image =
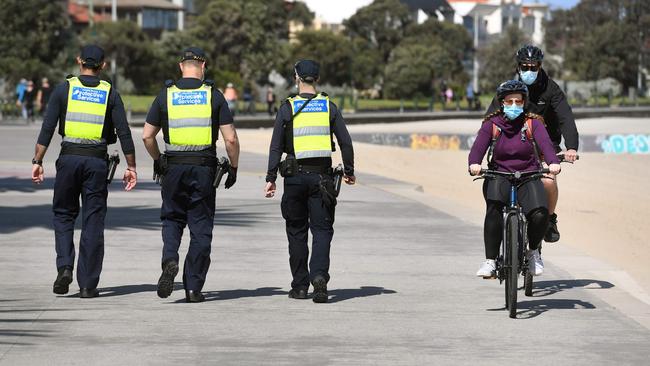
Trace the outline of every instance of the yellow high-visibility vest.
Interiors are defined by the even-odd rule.
[[[169,143],[165,145],[168,151],[199,151],[212,147],[212,104],[211,100],[212,92],[212,86],[204,84],[196,89],[181,89],[174,85],[167,88],[168,126],[168,135]]]
[[[332,153],[332,142],[330,126],[329,99],[326,95],[318,94],[315,98],[311,99],[307,105],[296,115],[296,113],[308,99],[298,96],[288,99],[292,108],[293,120],[292,124],[294,152],[296,159],[300,159],[322,157],[331,157]]]
[[[84,86],[81,82],[78,77],[72,77],[68,79],[69,84],[67,108],[64,129],[64,141],[79,143],[103,143],[102,133],[106,116],[109,95],[111,87],[110,83],[100,80],[99,85],[94,87]]]

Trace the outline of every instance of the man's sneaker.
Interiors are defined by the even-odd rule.
[[[549,243],[557,242],[560,238],[560,234],[557,227],[557,216],[556,214],[552,214],[549,218],[549,222],[546,234],[545,235],[544,240]]]
[[[481,265],[478,271],[477,270],[476,276],[486,278],[484,279],[493,278],[496,276],[496,265],[495,260],[491,259],[486,259]]]
[[[170,260],[163,265],[162,273],[159,279],[157,289],[157,293],[160,298],[166,298],[170,296],[173,290],[175,276],[176,276],[179,270],[178,264],[174,261]]]
[[[542,274],[544,270],[544,266],[542,258],[540,253],[538,249],[533,250],[528,250],[527,255],[529,272],[534,276],[538,276]]]
[[[60,295],[67,294],[69,290],[69,286],[72,281],[72,270],[69,266],[65,266],[59,269],[57,277],[53,285],[53,292]]]
[[[325,303],[328,301],[327,282],[324,278],[319,276],[315,278],[312,284],[314,289],[312,295],[312,299],[314,303]]]

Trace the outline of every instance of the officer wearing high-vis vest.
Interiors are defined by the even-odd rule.
[[[286,221],[286,229],[289,245],[289,261],[293,278],[289,298],[306,299],[310,281],[313,286],[312,300],[317,303],[328,302],[327,284],[330,278],[330,244],[333,236],[334,208],[336,201],[333,184],[332,153],[335,149],[333,135],[335,136],[341,151],[344,165],[344,181],[348,184],[355,184],[354,167],[354,155],[352,141],[340,112],[325,93],[317,93],[315,86],[319,78],[319,64],[311,60],[300,60],[294,67],[296,84],[299,91],[298,95],[288,98],[280,107],[276,117],[270,148],[265,190],[265,197],[270,198],[275,195],[278,168],[284,179],[284,191],[281,204],[282,215]],[[310,229],[312,233],[312,254],[309,260],[308,235]],[[281,163],[282,153],[286,153],[286,158]]]
[[[206,56],[201,48],[191,47],[184,50],[179,65],[183,77],[176,81],[168,80],[149,110],[143,132],[145,147],[154,160],[154,170],[161,178],[162,207],[161,212],[163,247],[162,256],[162,273],[158,280],[157,295],[162,298],[168,298],[173,290],[175,277],[179,270],[179,247],[185,226],[189,227],[191,237],[183,269],[183,282],[186,302],[201,302],[205,299],[202,291],[210,264],[211,243],[215,209],[216,190],[213,184],[217,170],[216,143],[220,131],[224,141],[230,163],[224,187],[228,189],[235,184],[239,157],[239,142],[233,122],[233,118],[223,95],[210,80],[204,80],[206,68]],[[155,137],[162,128],[166,153],[161,154]]]
[[[80,210],[79,196],[81,196],[82,225],[77,266],[77,278],[81,298],[90,298],[98,296],[97,287],[101,272],[104,253],[104,222],[107,209],[107,179],[108,175],[107,146],[116,142],[116,136],[119,140],[128,165],[123,177],[126,192],[135,187],[137,181],[135,157],[135,150],[122,100],[109,82],[99,79],[98,75],[105,66],[103,49],[95,45],[84,46],[77,60],[81,74],[77,77],[70,76],[53,91],[36,145],[32,165],[32,182],[39,184],[44,180],[43,159],[58,124],[58,132],[62,137],[61,151],[56,163],[56,175],[53,204],[57,275],[53,288],[54,294],[66,294],[72,281],[72,271],[74,267],[75,251],[73,240],[75,222]]]

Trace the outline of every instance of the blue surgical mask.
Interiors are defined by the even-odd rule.
[[[532,85],[535,81],[536,80],[538,75],[538,71],[524,71],[519,73],[522,81],[527,85]]]
[[[514,120],[522,114],[524,110],[523,111],[523,106],[518,106],[516,104],[512,105],[504,105],[503,108],[504,113],[506,117],[510,120]]]

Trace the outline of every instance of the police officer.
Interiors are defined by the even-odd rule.
[[[334,211],[336,200],[333,193],[331,156],[334,149],[333,135],[335,135],[342,153],[344,165],[344,179],[347,184],[355,184],[354,167],[354,157],[352,141],[340,112],[335,104],[331,102],[326,93],[317,93],[315,87],[319,77],[319,64],[311,60],[302,60],[295,64],[295,81],[300,93],[289,98],[282,103],[277,114],[270,146],[268,169],[266,178],[265,195],[269,198],[275,196],[278,167],[284,178],[284,192],[281,204],[282,215],[286,221],[286,230],[289,243],[289,260],[293,279],[288,297],[296,299],[306,299],[310,281],[314,288],[312,296],[314,302],[323,303],[328,301],[327,284],[329,280],[330,246],[333,235]],[[312,255],[308,265],[308,233],[310,228],[313,236]],[[286,160],[280,162],[283,153],[287,153]]]
[[[191,239],[183,270],[183,282],[187,302],[204,302],[204,296],[201,292],[209,269],[213,225],[215,210],[215,189],[213,185],[217,165],[216,142],[220,130],[225,142],[226,150],[230,160],[230,166],[224,188],[229,188],[235,185],[239,154],[239,142],[233,122],[233,117],[221,92],[213,86],[213,81],[204,79],[206,67],[206,56],[200,48],[190,47],[184,50],[179,66],[183,77],[176,81],[169,80],[154,101],[147,115],[143,133],[144,144],[154,161],[154,170],[162,175],[162,207],[161,212],[163,245],[162,260],[162,273],[158,282],[158,297],[165,298],[172,294],[174,279],[179,269],[178,265],[179,257],[178,251],[185,226],[189,226]],[[162,128],[165,145],[165,154],[161,154],[155,137]]]
[[[550,78],[542,67],[542,63],[544,55],[540,48],[530,45],[525,45],[516,52],[518,78],[528,86],[529,94],[526,110],[542,117],[557,153],[562,151],[560,144],[563,137],[566,149],[564,153],[565,161],[572,162],[576,161],[579,141],[579,137],[571,107],[568,103],[564,93],[557,84]],[[557,226],[557,216],[555,212],[559,194],[556,176],[552,179],[542,179],[548,198],[548,207],[550,215],[549,226],[544,238],[545,242],[556,242],[561,238]],[[500,109],[500,102],[495,97],[487,111],[488,115]]]
[[[108,174],[107,145],[116,143],[116,130],[128,165],[123,177],[126,192],[132,190],[137,182],[135,150],[122,101],[118,92],[112,88],[111,83],[100,79],[98,75],[105,66],[103,50],[94,44],[83,47],[77,61],[81,70],[78,77],[71,75],[53,91],[36,145],[32,169],[32,182],[39,184],[44,180],[43,159],[58,123],[58,132],[63,138],[60,155],[56,162],[57,173],[54,188],[53,210],[58,274],[53,286],[54,294],[66,294],[72,281],[75,252],[73,240],[74,225],[80,209],[79,196],[82,202],[82,226],[77,267],[77,278],[81,298],[90,298],[98,296],[97,286],[102,268],[104,249],[104,222],[107,209],[107,178]]]

